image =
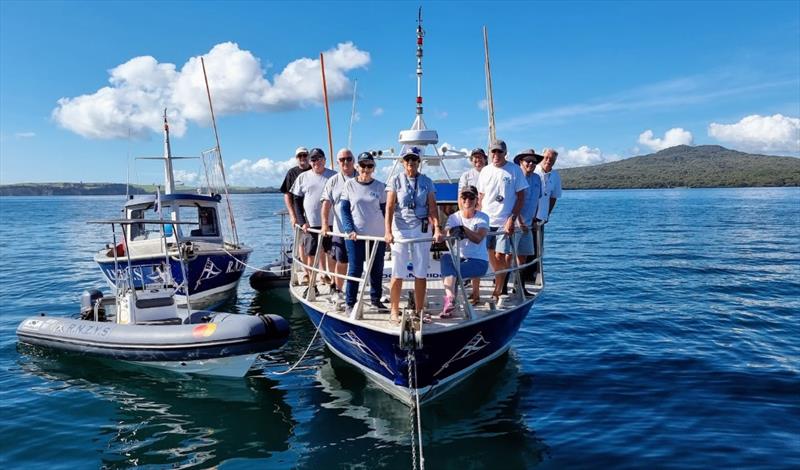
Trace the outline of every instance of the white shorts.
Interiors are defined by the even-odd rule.
[[[392,232],[395,242],[391,245],[392,263],[392,278],[406,278],[408,271],[413,272],[414,277],[420,279],[427,279],[427,274],[429,266],[431,242],[420,242],[412,244],[401,244],[396,242],[406,239],[423,238],[432,236],[430,229],[428,233],[421,233],[421,226],[414,229],[403,230],[402,234],[393,228]],[[409,270],[409,263],[412,263],[412,269]]]

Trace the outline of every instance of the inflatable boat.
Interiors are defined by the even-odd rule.
[[[170,258],[174,255],[164,250],[162,263],[149,272],[131,262],[130,254],[126,253],[126,264],[114,256],[114,295],[105,295],[98,290],[85,291],[81,298],[80,312],[73,317],[53,317],[42,314],[24,319],[16,330],[21,343],[62,351],[119,360],[186,373],[236,377],[244,376],[259,354],[281,347],[288,340],[289,326],[286,320],[276,315],[251,315],[192,310],[190,303],[179,307],[175,294],[177,289],[186,287],[186,275],[181,286],[171,277]],[[125,237],[130,226],[141,220],[122,219],[96,222],[122,227]],[[185,275],[186,246],[180,243],[176,255],[180,267]],[[161,226],[183,224],[187,222],[156,220],[147,222]]]
[[[289,333],[289,323],[280,316],[235,314],[203,311],[194,311],[185,320],[177,316],[157,315],[145,315],[151,310],[165,311],[175,307],[173,298],[137,298],[139,318],[136,322],[118,323],[113,313],[115,296],[103,296],[98,291],[86,291],[83,297],[83,313],[77,318],[59,317],[44,315],[26,318],[17,328],[19,342],[47,348],[103,358],[113,359],[185,373],[237,377],[244,376],[260,353],[279,348],[286,343]],[[98,305],[96,321],[94,307],[90,304]]]

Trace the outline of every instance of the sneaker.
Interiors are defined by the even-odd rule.
[[[329,302],[335,304],[341,301],[341,294],[338,290],[334,289],[333,288],[330,295]]]
[[[375,300],[371,302],[371,305],[379,312],[389,312],[389,308],[379,300]]]
[[[350,317],[354,308],[354,306],[352,305],[345,305],[344,310],[344,312],[345,316]]]

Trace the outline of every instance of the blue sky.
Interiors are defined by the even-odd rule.
[[[180,156],[196,156],[213,145],[204,92],[198,81],[197,57],[206,56],[224,157],[234,184],[276,185],[290,163],[295,146],[328,148],[324,114],[319,98],[318,54],[326,51],[335,148],[347,145],[353,81],[358,80],[357,103],[358,119],[353,128],[353,150],[396,147],[397,131],[408,128],[414,119],[416,3],[342,2],[4,2],[0,3],[0,183],[66,181],[124,182],[129,164],[133,183],[159,183],[162,171],[157,163],[127,158],[161,154],[158,111],[168,105],[173,128],[173,152]],[[527,147],[560,149],[559,167],[593,164],[648,153],[676,144],[714,144],[757,153],[800,156],[800,1],[717,2],[422,2],[426,30],[423,91],[427,126],[438,130],[441,142],[460,149],[487,145],[482,26],[488,26],[489,32],[498,136],[507,140],[512,153]],[[194,159],[178,163],[179,177],[191,183],[199,168]]]

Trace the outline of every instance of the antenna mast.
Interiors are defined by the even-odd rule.
[[[417,82],[416,114],[421,117],[423,113],[423,101],[421,88],[423,69],[422,70],[423,47],[423,43],[424,31],[422,27],[422,8],[420,5],[418,13],[417,40],[417,50],[416,54],[417,58],[417,69],[416,67]]]
[[[350,122],[347,145],[347,149],[352,149],[351,145],[352,139],[352,130],[355,117],[355,113],[357,84],[357,79],[354,80],[353,94],[353,98],[351,115]]]
[[[216,149],[219,161],[219,165],[225,192],[225,198],[230,222],[235,244],[239,246],[238,234],[231,204],[225,172],[218,133],[215,118],[210,92],[204,60],[205,59],[201,56],[201,62],[208,100],[212,122],[216,143]]]
[[[488,31],[485,25],[483,29],[485,56],[485,66],[486,86],[487,102],[488,124],[488,130],[489,144],[496,140],[496,134],[494,110],[492,84],[490,67],[488,43]]]
[[[174,191],[174,183],[173,170],[171,156],[171,150],[169,138],[169,131],[167,117],[167,110],[165,107],[164,112],[164,153],[165,175],[165,194],[172,194]]]

